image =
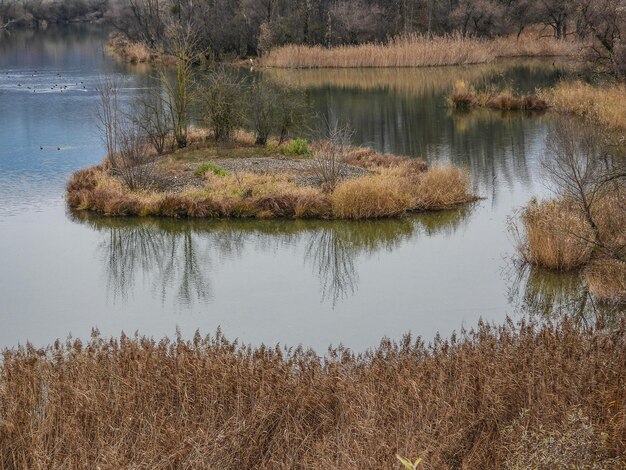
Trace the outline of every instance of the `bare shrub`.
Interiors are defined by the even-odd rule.
[[[126,186],[131,190],[148,189],[153,185],[156,168],[154,164],[154,157],[150,153],[146,144],[146,139],[143,131],[138,124],[131,119],[126,117],[119,123],[117,133],[117,152],[108,156],[108,161],[110,165],[110,172],[121,179]]]
[[[231,141],[234,132],[245,122],[245,89],[243,81],[232,72],[222,67],[211,72],[202,94],[203,117],[206,123],[211,130],[216,141],[226,142]]]
[[[142,131],[158,155],[161,155],[171,148],[173,143],[173,121],[172,114],[169,110],[168,102],[159,89],[151,89],[147,94],[138,96],[135,100],[133,107],[137,114],[133,116],[133,121]]]
[[[314,174],[321,182],[324,189],[328,191],[332,191],[342,179],[347,176],[347,165],[346,160],[348,159],[352,132],[348,127],[342,127],[336,121],[332,123],[327,123],[327,132],[324,138],[314,143],[313,148],[313,155],[311,161],[311,167]]]

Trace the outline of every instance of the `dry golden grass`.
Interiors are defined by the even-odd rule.
[[[592,230],[576,206],[569,201],[561,200],[539,202],[533,201],[522,212],[522,222],[525,233],[525,237],[520,250],[526,261],[534,265],[557,270],[569,270],[585,265],[591,258],[593,246],[588,240],[592,240],[593,236]]]
[[[130,41],[125,36],[118,34],[114,34],[109,39],[106,45],[106,49],[110,54],[123,60],[123,61],[135,64],[145,63],[156,60],[157,54],[151,51],[143,43]]]
[[[585,275],[590,291],[594,296],[602,301],[620,304],[626,304],[626,263],[625,261],[604,257],[593,261],[585,268]]]
[[[413,180],[413,189],[412,193],[414,200],[414,207],[419,210],[435,210],[451,208],[476,199],[471,192],[471,185],[469,174],[462,169],[451,165],[438,165],[432,167],[427,171],[420,174],[419,177]]]
[[[464,38],[460,35],[444,36],[429,38],[415,33],[391,39],[387,44],[373,43],[326,48],[319,46],[289,45],[276,48],[261,60],[262,65],[270,67],[295,68],[385,67],[413,67],[476,64],[490,62],[499,57],[544,56],[560,56],[573,55],[578,48],[578,44],[567,41],[559,41],[549,38],[517,41],[514,37],[499,38],[491,40],[472,38]]]
[[[414,208],[412,197],[406,181],[390,172],[384,172],[380,174],[350,179],[342,182],[337,186],[332,195],[333,212],[338,218],[353,219],[365,219],[395,216],[406,212]]]
[[[439,210],[452,208],[477,199],[471,192],[471,185],[467,172],[453,166],[435,166],[427,170],[423,168],[424,162],[392,162],[390,166],[380,166],[374,175],[346,180],[338,185],[332,195],[333,210],[337,218],[359,219],[388,217],[412,211],[425,210]]]
[[[41,349],[22,347],[4,351],[0,369],[0,469],[49,468],[154,469],[171,468],[267,469],[271,468],[344,469],[400,468],[394,454],[424,458],[424,470],[518,468],[537,462],[536,468],[620,469],[626,452],[626,326],[622,323],[613,331],[584,330],[565,319],[560,325],[526,324],[495,327],[480,324],[477,329],[429,346],[405,336],[398,344],[385,339],[377,349],[357,356],[343,349],[330,349],[325,358],[299,348],[264,347],[252,348],[229,342],[218,333],[217,337],[155,341],[144,337],[104,339],[95,333],[87,344],[76,340]]]
[[[572,114],[589,119],[603,126],[622,130],[626,129],[626,84],[615,84],[600,86],[596,86],[577,81],[573,82],[560,82],[552,89],[545,91],[542,96],[555,111]]]

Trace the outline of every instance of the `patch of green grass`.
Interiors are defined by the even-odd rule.
[[[211,162],[204,162],[197,167],[194,172],[195,175],[200,177],[207,173],[207,172],[211,172],[218,176],[226,176],[230,173],[228,171],[218,166]]]
[[[311,156],[311,150],[307,140],[303,139],[294,139],[289,142],[285,145],[284,150],[285,154],[289,155],[306,156]]]

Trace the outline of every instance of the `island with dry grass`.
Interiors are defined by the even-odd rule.
[[[362,219],[400,216],[415,211],[449,209],[476,200],[468,175],[464,170],[453,166],[430,166],[417,159],[381,154],[371,149],[343,145],[336,137],[310,144],[302,140],[292,140],[279,145],[277,141],[271,141],[265,146],[256,145],[252,133],[237,131],[229,145],[217,144],[210,131],[196,130],[190,135],[188,148],[158,155],[146,150],[148,157],[135,164],[118,155],[109,156],[102,165],[78,171],[71,178],[67,187],[67,200],[71,209],[92,211],[109,216],[149,216],[215,218],[267,218],[277,217],[290,218]]]

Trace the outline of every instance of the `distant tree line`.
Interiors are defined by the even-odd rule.
[[[615,69],[615,62],[626,63],[626,0],[0,0],[0,27],[16,19],[26,20],[66,21],[90,14],[97,15],[104,14],[115,26],[132,40],[139,41],[152,48],[165,47],[162,43],[172,22],[193,29],[197,49],[219,60],[225,55],[261,55],[273,47],[285,44],[299,44],[331,46],[375,41],[384,42],[391,37],[409,33],[429,35],[458,34],[465,36],[492,37],[502,35],[520,35],[530,26],[544,26],[541,34],[559,39],[574,37],[592,42],[595,58]]]
[[[110,7],[109,0],[0,0],[0,30],[7,29],[11,26],[25,26],[40,25],[44,23],[62,23],[80,20],[97,20],[103,18]]]

